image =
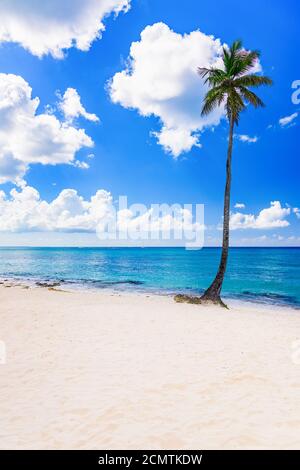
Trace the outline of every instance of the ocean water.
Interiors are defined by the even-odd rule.
[[[171,294],[176,293],[187,293],[200,294],[211,282],[217,270],[221,250],[217,248],[207,248],[197,251],[188,251],[182,248],[27,248],[0,248],[0,277],[4,279],[25,281],[35,283],[41,281],[58,281],[68,288],[102,288]],[[224,297],[258,302],[292,306],[300,308],[300,248],[231,248],[227,273],[223,290]]]

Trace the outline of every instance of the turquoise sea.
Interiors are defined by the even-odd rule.
[[[197,251],[188,251],[183,248],[28,248],[21,248],[0,248],[0,277],[3,279],[28,281],[34,283],[42,281],[58,281],[66,287],[102,288],[171,294],[180,292],[201,293],[209,284],[216,272],[220,255],[220,248],[207,248]],[[258,302],[289,305],[300,308],[300,248],[231,248],[228,269],[223,291],[224,297]]]

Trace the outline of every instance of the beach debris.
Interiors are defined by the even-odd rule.
[[[180,294],[174,296],[174,298],[175,302],[179,303],[183,303],[203,305],[218,305],[220,306],[228,309],[228,306],[221,300],[217,300],[215,301],[207,299],[207,300],[200,297],[196,297]]]
[[[60,286],[61,282],[59,281],[47,281],[43,282],[41,281],[37,281],[36,284],[36,286],[40,287],[53,288]]]
[[[174,301],[178,303],[186,303],[195,304],[199,304],[203,303],[200,297],[196,297],[180,294],[176,295],[175,294]]]

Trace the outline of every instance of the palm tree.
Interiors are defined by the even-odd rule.
[[[230,49],[223,47],[223,68],[199,68],[198,73],[210,87],[210,88],[204,99],[204,103],[202,111],[202,116],[207,115],[218,106],[225,106],[226,115],[229,123],[229,137],[226,168],[226,181],[224,201],[223,234],[222,253],[219,268],[216,277],[210,286],[201,297],[201,301],[208,302],[218,303],[225,306],[221,299],[221,291],[227,264],[229,245],[230,199],[231,187],[231,170],[234,130],[235,125],[238,125],[241,112],[246,108],[247,104],[253,105],[256,108],[265,106],[262,100],[252,91],[249,88],[272,84],[272,80],[265,76],[257,75],[253,73],[254,67],[258,60],[260,55],[259,51],[245,51],[242,47],[242,42],[238,40],[233,43]]]

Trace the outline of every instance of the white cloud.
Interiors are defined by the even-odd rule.
[[[297,208],[293,208],[293,212],[299,220],[300,218],[300,209],[296,207]]]
[[[286,218],[286,217],[290,215],[291,211],[290,207],[282,207],[280,201],[271,202],[270,207],[262,210],[260,212],[257,216],[250,214],[244,214],[239,212],[231,214],[230,223],[230,227],[232,230],[241,229],[264,229],[281,228],[286,227],[290,225]]]
[[[300,242],[300,237],[294,236],[295,235],[288,237],[288,240],[291,241],[296,242]]]
[[[192,133],[187,129],[182,129],[178,128],[174,129],[170,129],[164,126],[160,132],[151,132],[157,139],[159,143],[166,151],[170,153],[176,158],[182,153],[190,151],[193,146],[202,147],[198,140],[198,136]]]
[[[292,123],[298,117],[298,113],[296,112],[291,115],[284,117],[280,119],[279,120],[279,124],[283,127],[284,127]]]
[[[257,136],[251,137],[247,135],[241,134],[237,134],[236,133],[235,138],[242,142],[247,143],[256,143],[258,141],[258,137]]]
[[[22,179],[26,172],[28,168],[27,164],[20,160],[14,158],[13,154],[9,152],[5,153],[0,150],[0,184],[10,181],[15,183],[21,185],[23,180]],[[0,140],[1,143],[1,137]],[[1,130],[0,133],[1,135]]]
[[[189,210],[180,208],[170,213],[154,213],[152,208],[146,210],[142,213],[131,208],[127,209],[119,208],[114,204],[112,195],[108,191],[99,190],[88,200],[83,199],[74,189],[64,189],[51,203],[41,199],[39,193],[35,188],[25,185],[18,190],[13,188],[8,195],[0,190],[0,232],[30,232],[34,231],[79,232],[96,232],[100,234],[111,220],[116,216],[118,230],[139,230],[147,232],[151,220],[151,228],[161,233],[166,230],[183,228],[187,230],[204,229],[199,223],[193,223],[193,215]]]
[[[74,47],[83,51],[87,51],[95,39],[100,38],[105,28],[103,21],[105,17],[112,13],[118,14],[122,11],[128,11],[130,4],[130,0],[53,0],[49,1],[29,0],[1,0],[0,5],[0,42],[16,42],[36,56],[41,57],[46,54],[50,54],[56,58],[63,58],[65,50]]]
[[[2,190],[0,193],[0,231],[20,231],[43,230],[47,231],[58,230],[63,230],[67,231],[78,230],[91,231],[95,229],[98,220],[96,214],[100,217],[103,213],[103,208],[108,207],[111,202],[111,195],[105,191],[98,191],[88,202],[79,196],[75,190],[71,189],[66,189],[61,192],[56,199],[49,203],[41,199],[37,190],[28,186],[26,186],[19,191],[13,189],[7,197]]]
[[[234,207],[238,209],[245,209],[245,207],[246,207],[244,203],[236,203]]]
[[[190,150],[194,145],[198,145],[199,134],[205,127],[218,125],[224,113],[223,107],[216,110],[206,117],[201,117],[201,106],[207,88],[197,74],[197,67],[221,66],[222,45],[220,41],[199,31],[194,31],[189,34],[180,35],[172,31],[165,23],[157,23],[151,26],[147,26],[142,32],[140,41],[131,44],[130,55],[126,69],[114,75],[110,83],[109,90],[112,101],[121,104],[124,108],[136,108],[142,116],[149,116],[153,115],[159,117],[162,123],[161,129],[155,133],[159,143],[175,157]]]
[[[269,239],[266,235],[262,235],[262,236],[247,238],[245,237],[241,239],[241,242],[246,244],[250,242],[253,243],[258,243],[267,241]]]
[[[97,122],[100,120],[96,115],[92,113],[88,113],[83,106],[81,102],[81,98],[76,89],[72,88],[67,88],[67,89],[62,97],[60,97],[59,106],[60,109],[63,113],[67,122],[73,122],[73,120],[81,116],[90,121]]]
[[[88,163],[83,161],[77,160],[75,160],[73,164],[73,166],[74,166],[81,169],[89,169],[90,167]]]
[[[93,147],[93,142],[83,129],[78,129],[66,123],[62,123],[53,115],[45,113],[38,114],[39,98],[32,98],[32,90],[28,83],[20,76],[0,73],[0,184],[8,181],[19,182],[26,172],[30,164],[38,163],[51,165],[74,162],[75,153],[83,147]]]

